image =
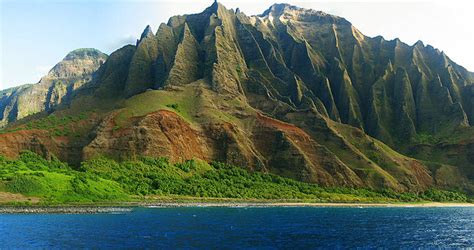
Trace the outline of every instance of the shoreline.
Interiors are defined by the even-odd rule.
[[[474,203],[446,203],[438,202],[416,203],[319,203],[297,202],[138,202],[134,203],[119,203],[107,205],[101,204],[87,204],[82,205],[78,204],[72,204],[36,206],[16,206],[0,205],[0,215],[5,214],[116,214],[129,213],[138,208],[158,209],[161,208],[210,208],[214,207],[229,208],[260,208],[283,207],[312,207],[355,208],[430,208],[453,207],[474,207]]]
[[[228,202],[224,203],[210,202],[189,202],[185,203],[177,202],[170,202],[168,203],[160,203],[144,205],[143,207],[153,208],[168,207],[474,207],[474,203],[445,203],[439,202],[417,203],[320,203],[298,202],[263,202],[259,203],[257,202],[253,203],[239,202],[234,203]]]

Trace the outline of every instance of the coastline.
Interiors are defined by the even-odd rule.
[[[161,207],[474,207],[474,203],[443,203],[439,202],[419,203],[319,203],[297,202],[277,202],[247,203],[243,202],[235,203],[207,203],[161,203],[145,205],[144,207],[158,208]]]
[[[416,203],[320,203],[298,202],[134,202],[130,203],[100,204],[95,205],[91,204],[77,205],[79,204],[68,204],[53,206],[46,205],[22,206],[16,206],[0,205],[0,215],[3,214],[118,214],[131,212],[136,208],[170,208],[197,207],[195,208],[204,207],[209,208],[213,207],[234,208],[258,208],[281,207],[320,207],[349,208],[403,208],[429,208],[452,207],[474,207],[474,203],[446,203],[438,202]]]

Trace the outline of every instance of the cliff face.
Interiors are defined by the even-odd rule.
[[[107,58],[107,55],[95,49],[79,49],[71,52],[60,62],[53,67],[46,76],[45,76],[36,84],[26,85],[1,92],[0,101],[0,127],[6,126],[7,124],[42,111],[51,112],[53,108],[71,96],[73,92],[84,84],[92,79],[92,75]]]
[[[374,137],[382,140],[392,146],[397,146],[414,141],[418,135],[450,133],[455,128],[472,126],[474,118],[473,101],[474,75],[453,62],[442,52],[420,42],[410,46],[398,40],[387,41],[380,37],[370,38],[365,36],[345,19],[316,11],[303,9],[283,4],[274,5],[260,16],[251,16],[225,9],[222,5],[216,3],[200,14],[171,17],[167,24],[162,24],[154,36],[148,27],[143,33],[131,61],[127,79],[122,92],[126,98],[150,89],[159,89],[188,84],[199,79],[208,79],[210,87],[221,94],[244,95],[253,106],[273,115],[278,115],[276,111],[251,97],[252,95],[265,96],[276,99],[287,106],[282,112],[300,109],[312,109],[333,120],[357,127]]]
[[[285,102],[295,108],[313,107],[323,114],[334,120],[360,128],[369,134],[393,146],[412,141],[418,134],[439,134],[460,127],[468,127],[472,122],[472,89],[474,81],[473,74],[451,61],[445,54],[430,46],[424,46],[420,41],[411,47],[399,40],[387,41],[380,37],[370,38],[365,36],[345,19],[310,10],[306,10],[286,5],[274,5],[262,15],[241,21],[254,37],[263,37],[248,47],[258,47],[262,53],[260,58],[251,61],[259,64],[269,73],[270,77],[263,77],[271,86],[265,88],[276,90],[275,96],[291,97]],[[264,82],[258,78],[253,83]],[[250,71],[262,71],[250,67]],[[249,54],[255,55],[251,49]]]
[[[320,12],[282,4],[274,5],[260,16],[248,16],[215,3],[201,13],[173,17],[154,34],[148,26],[135,46],[126,46],[113,53],[82,88],[77,89],[65,105],[60,102],[71,92],[50,91],[59,79],[77,79],[78,75],[66,73],[82,67],[90,69],[88,77],[93,71],[91,66],[75,64],[55,67],[36,87],[49,86],[45,101],[32,94],[34,86],[4,91],[0,103],[3,110],[7,110],[5,103],[22,93],[40,103],[49,103],[41,110],[54,111],[52,115],[69,116],[88,109],[95,115],[85,130],[71,138],[62,137],[61,143],[74,150],[75,159],[86,159],[101,155],[122,159],[144,155],[169,157],[173,162],[197,157],[208,161],[217,160],[327,186],[363,187],[418,191],[434,186],[471,190],[473,148],[471,144],[474,133],[474,75],[452,61],[442,52],[419,42],[410,46],[398,40],[387,41],[380,37],[366,37],[345,19]],[[4,154],[15,155],[22,148],[36,148],[27,146],[32,132],[21,132],[26,141],[22,147],[0,148]],[[43,154],[56,154],[46,139],[42,140]],[[443,157],[432,158],[434,151],[447,152]],[[28,125],[13,124],[12,128],[23,131]],[[0,135],[2,143],[17,132]],[[60,138],[53,135],[51,141]]]
[[[30,88],[32,85],[24,85],[12,88],[0,91],[0,128],[6,126],[10,122],[15,121],[18,114],[16,102],[17,104],[19,94],[26,89]]]

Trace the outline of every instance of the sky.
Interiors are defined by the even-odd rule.
[[[108,54],[127,44],[134,44],[147,24],[151,25],[155,33],[160,23],[165,22],[173,15],[196,13],[200,12],[212,4],[213,0],[0,0],[0,90],[26,83],[35,83],[69,52],[78,48],[96,48]],[[389,40],[398,38],[411,45],[419,40],[443,51],[454,61],[474,72],[474,1],[378,0],[296,0],[221,0],[227,8],[237,8],[249,15],[260,14],[275,2],[284,2],[301,7],[319,10],[346,18],[365,35],[373,37],[379,35]]]

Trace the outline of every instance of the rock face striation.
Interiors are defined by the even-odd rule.
[[[411,46],[396,39],[389,42],[381,37],[366,37],[344,18],[284,4],[275,4],[259,16],[247,16],[243,12],[230,10],[216,2],[201,13],[172,17],[154,33],[150,26],[146,27],[136,45],[128,45],[114,52],[107,58],[99,52],[68,56],[37,84],[3,91],[0,101],[4,124],[36,112],[47,111],[59,116],[77,113],[78,107],[95,113],[95,118],[90,120],[90,128],[77,138],[56,137],[26,130],[24,125],[14,123],[10,126],[17,130],[0,135],[0,143],[14,141],[13,136],[21,137],[22,146],[0,148],[0,153],[13,156],[21,149],[35,150],[39,147],[42,154],[63,156],[81,160],[103,155],[122,160],[144,155],[169,157],[173,162],[196,158],[226,162],[258,171],[266,171],[296,179],[328,186],[364,187],[402,191],[421,191],[434,186],[472,191],[474,146],[474,74],[453,62],[443,52],[419,42]],[[61,153],[65,147],[73,152],[67,154]],[[29,147],[30,140],[38,143]]]
[[[65,58],[51,69],[47,75],[42,78],[37,84],[25,85],[0,92],[0,127],[3,127],[12,122],[43,111],[49,112],[53,111],[54,107],[71,97],[73,92],[84,84],[92,79],[92,75],[107,58],[107,55],[95,49],[77,49],[67,54]]]

